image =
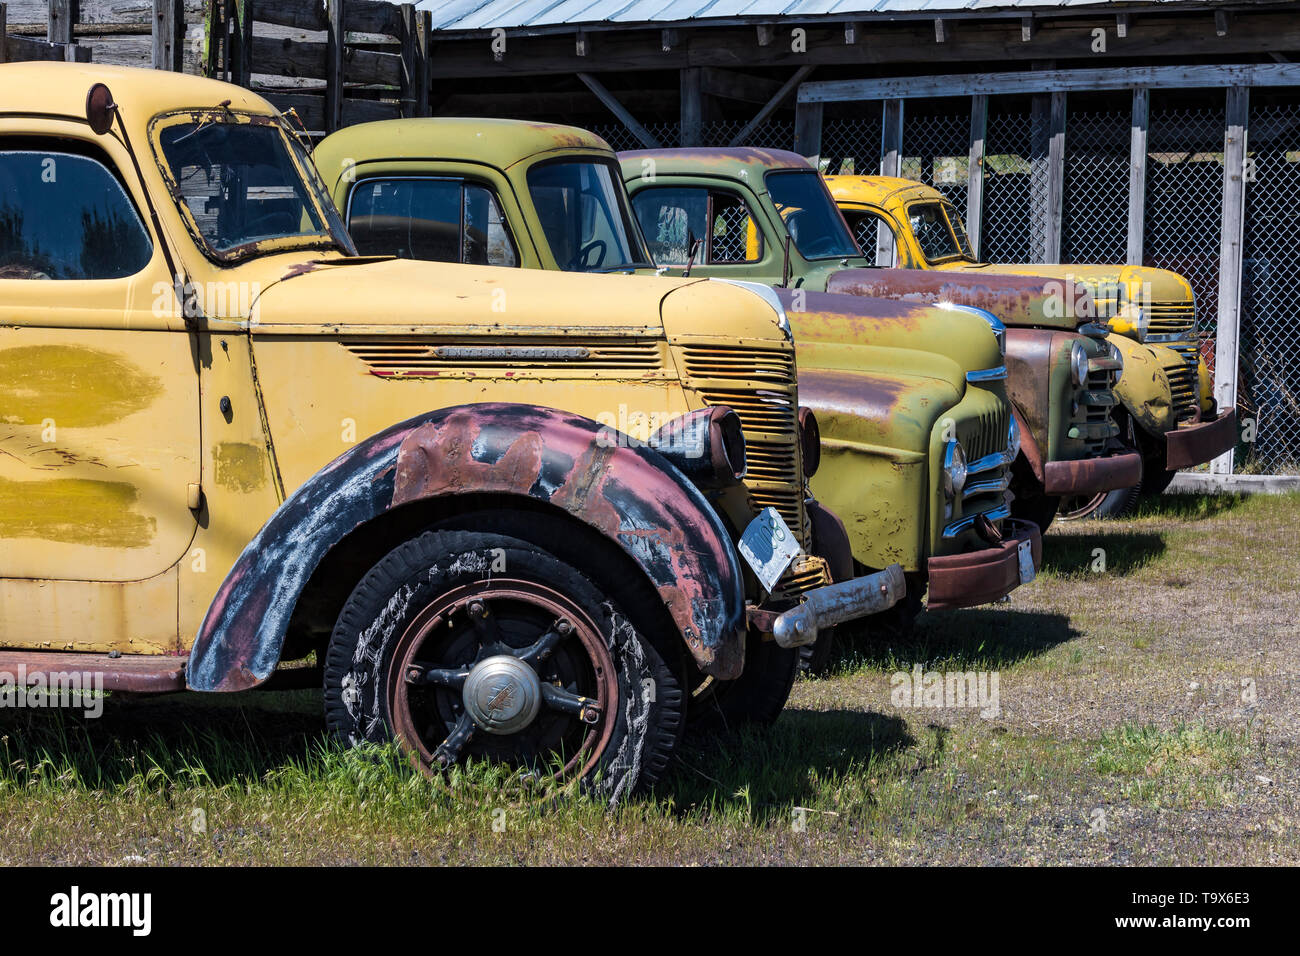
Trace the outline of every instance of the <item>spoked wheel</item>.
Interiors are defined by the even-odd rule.
[[[648,641],[581,573],[535,545],[497,534],[435,531],[401,545],[373,567],[350,596],[332,634],[325,669],[326,715],[329,726],[349,743],[396,741],[423,770],[434,775],[463,760],[479,759],[508,765],[534,786],[560,786],[577,780],[614,800],[651,785],[662,772],[680,735],[682,710],[680,685]]]
[[[1058,517],[1062,522],[1092,518],[1117,518],[1130,511],[1138,498],[1140,486],[1135,486],[1089,495],[1069,496],[1062,498]]]
[[[549,771],[554,777],[580,776],[603,749],[613,727],[603,715],[617,709],[618,691],[613,660],[594,623],[565,596],[527,581],[496,579],[457,589],[426,607],[398,641],[386,682],[394,731],[423,766],[445,770],[463,756],[487,758],[537,774]],[[542,755],[554,755],[563,765],[548,768],[540,764]]]

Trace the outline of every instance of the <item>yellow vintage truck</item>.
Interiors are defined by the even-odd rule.
[[[1195,336],[1195,310],[1191,287],[1183,277],[1165,269],[1117,264],[988,264],[975,262],[960,214],[938,190],[916,181],[882,176],[829,176],[827,184],[861,245],[875,249],[879,230],[892,237],[899,267],[983,277],[999,274],[1048,277],[1062,284],[1062,297],[1069,306],[1068,282],[1085,288],[1096,304],[1098,318],[1109,323],[1108,341],[1124,359],[1124,371],[1114,391],[1121,402],[1114,415],[1126,442],[1138,448],[1142,456],[1141,480],[1111,491],[1069,496],[1062,506],[1063,517],[1118,516],[1131,508],[1140,494],[1159,494],[1178,470],[1211,460],[1234,446],[1236,438],[1235,409],[1218,410],[1212,395],[1212,381]]]
[[[1021,435],[1006,398],[1000,323],[981,310],[842,296],[752,284],[791,318],[797,343],[800,393],[821,426],[821,467],[805,467],[813,493],[845,522],[852,551],[836,562],[836,579],[900,564],[908,574],[909,601],[887,620],[872,620],[876,628],[907,623],[928,586],[929,607],[962,607],[993,601],[1033,577],[1041,546],[1037,528],[1010,518],[1006,494]],[[555,271],[638,273],[657,271],[622,185],[618,159],[600,137],[573,127],[509,120],[439,118],[385,121],[349,127],[328,137],[314,150],[317,163],[362,253]],[[788,427],[763,405],[735,407],[757,441]],[[721,332],[711,315],[695,315],[696,332]],[[688,360],[682,371],[691,381],[704,367]],[[822,641],[814,664],[826,660],[829,642]],[[764,464],[781,460],[763,450]]]
[[[75,679],[113,692],[240,691],[302,677],[322,688],[327,725],[347,743],[396,741],[430,773],[467,757],[505,761],[542,784],[580,781],[613,800],[654,781],[669,760],[688,715],[711,708],[725,716],[769,718],[785,703],[801,647],[827,628],[890,607],[906,594],[902,568],[888,565],[831,584],[830,563],[849,547],[841,525],[803,491],[815,444],[815,423],[798,408],[794,346],[783,306],[771,296],[719,281],[583,276],[358,255],[304,145],[267,101],[241,88],[194,77],[99,65],[0,64],[0,672],[57,687]]]

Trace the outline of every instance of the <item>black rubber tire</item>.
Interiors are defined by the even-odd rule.
[[[429,531],[400,545],[378,562],[354,588],[338,619],[328,645],[324,671],[325,716],[328,728],[348,745],[393,740],[392,718],[389,713],[387,677],[397,641],[424,608],[452,589],[484,580],[495,562],[503,558],[512,578],[528,580],[564,595],[594,622],[614,661],[620,703],[609,738],[582,780],[583,788],[613,803],[650,787],[660,778],[681,735],[684,705],[679,681],[650,643],[642,637],[634,624],[580,572],[532,543],[500,535],[477,532]]]
[[[740,677],[730,681],[713,681],[700,696],[692,700],[688,716],[688,734],[696,735],[717,730],[730,731],[746,725],[768,726],[775,722],[786,704],[799,669],[798,648],[784,649],[773,640],[764,640],[752,632],[747,639],[744,669]]]

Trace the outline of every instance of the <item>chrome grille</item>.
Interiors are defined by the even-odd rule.
[[[1142,307],[1149,316],[1148,335],[1171,335],[1191,340],[1195,319],[1194,303],[1190,301],[1183,302],[1153,302]]]
[[[966,454],[969,463],[1002,452],[1006,447],[1009,428],[1009,408],[1005,404],[997,412],[983,412],[966,421],[957,423],[958,437]]]
[[[497,369],[519,371],[533,368],[585,370],[589,372],[619,371],[643,373],[664,367],[664,343],[655,340],[599,342],[551,338],[504,338],[487,343],[468,343],[463,339],[455,341],[432,341],[428,338],[384,337],[372,339],[350,339],[343,341],[343,347],[363,361],[373,374],[394,377],[420,377],[443,371]]]
[[[1180,422],[1194,420],[1199,406],[1198,395],[1198,382],[1195,370],[1184,364],[1179,366],[1169,366],[1164,369],[1170,381],[1176,420]]]
[[[688,387],[698,390],[707,405],[727,405],[740,417],[746,440],[748,469],[745,482],[759,507],[774,507],[807,548],[810,544],[810,528],[805,517],[803,484],[797,446],[798,438],[794,356],[791,352],[730,346],[688,346],[682,349]]]

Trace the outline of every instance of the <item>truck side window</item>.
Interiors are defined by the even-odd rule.
[[[349,199],[346,224],[361,255],[393,255],[403,258],[484,265],[518,267],[519,259],[508,232],[499,203],[491,191],[483,186],[452,179],[386,178],[359,181]]]
[[[697,263],[722,264],[759,261],[763,255],[762,236],[744,200],[734,193],[708,190],[702,187],[653,187],[639,191],[633,198],[633,207],[656,262],[662,265],[686,265],[693,240],[706,239],[708,245],[697,259]]]
[[[897,244],[891,223],[884,217],[874,212],[853,210],[844,210],[845,217],[850,226],[855,240],[865,256],[875,262],[878,266],[891,267],[896,264]]]
[[[0,279],[38,279],[63,280],[114,279],[131,276],[143,270],[152,258],[152,242],[133,204],[115,175],[99,161],[77,153],[14,150],[0,152]]]

